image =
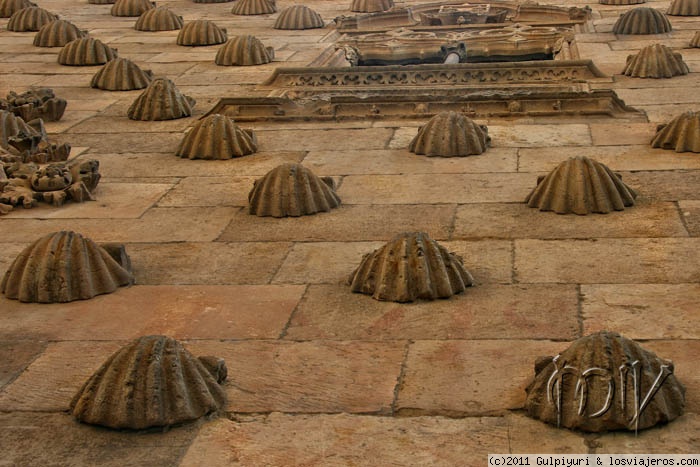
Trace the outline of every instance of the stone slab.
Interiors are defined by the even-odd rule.
[[[565,429],[558,429],[554,426],[550,426],[538,420],[532,419],[525,415],[523,412],[511,412],[505,416],[509,427],[509,452],[515,454],[535,454],[544,453],[559,454],[572,453],[583,454],[589,451],[585,437],[580,433]]]
[[[687,228],[691,236],[696,237],[700,236],[700,200],[690,200],[686,201],[679,201],[679,208]]]
[[[627,105],[635,106],[649,104],[665,104],[671,102],[682,104],[683,103],[689,103],[700,104],[700,95],[695,91],[696,87],[692,87],[674,87],[655,89],[654,92],[650,92],[646,89],[617,89],[616,91],[619,97],[624,100]]]
[[[226,410],[239,413],[277,412],[312,413],[389,413],[405,352],[405,343],[397,341],[388,343],[344,342],[306,342],[296,343],[276,341],[219,342],[211,341],[192,341],[186,347],[195,355],[215,355],[227,361],[229,380],[224,386],[228,396]]]
[[[594,123],[590,123],[590,128],[593,144],[597,146],[611,146],[634,145],[645,144],[652,140],[656,132],[656,123],[617,123],[613,124],[607,123],[602,124]]]
[[[229,176],[225,177],[188,177],[183,179],[158,202],[158,206],[163,207],[208,206],[214,205],[221,206],[231,206],[248,207],[248,195],[257,177],[246,177]]]
[[[70,129],[69,133],[76,133],[81,135],[90,134],[119,133],[136,133],[140,134],[172,132],[176,132],[180,133],[197,122],[197,118],[189,117],[159,121],[152,121],[130,120],[125,113],[121,118],[95,116],[88,121],[74,126]]]
[[[498,285],[480,285],[467,289],[464,293],[445,300],[423,301],[407,304],[377,301],[367,295],[351,293],[349,286],[344,285],[311,285],[299,305],[286,331],[285,338],[293,340],[314,340],[333,339],[348,340],[433,339],[553,339],[569,340],[574,339],[579,331],[578,312],[578,294],[576,288],[568,285],[544,286]]]
[[[22,303],[0,296],[0,328],[15,339],[39,337],[52,341],[67,340],[124,340],[137,338],[143,335],[162,334],[178,339],[231,339],[276,338],[282,333],[305,288],[301,286],[136,286],[121,288],[113,293],[75,302],[50,304]]]
[[[616,432],[597,437],[592,443],[595,447],[595,454],[617,453],[673,454],[682,454],[697,453],[700,442],[700,417],[694,413],[687,413],[666,425],[641,431],[636,436],[634,432]]]
[[[396,405],[398,413],[402,415],[414,415],[482,416],[504,414],[508,410],[522,408],[525,400],[525,389],[534,376],[534,362],[537,357],[557,354],[565,348],[566,344],[547,341],[516,340],[440,341],[415,341],[410,346]]]
[[[174,154],[183,136],[181,132],[169,133],[131,133],[127,135],[109,132],[100,134],[96,133],[80,135],[79,141],[75,135],[65,134],[58,135],[51,141],[58,144],[65,143],[74,144],[78,143],[82,146],[88,146],[92,152],[109,154],[166,152]]]
[[[629,185],[636,188],[647,197],[651,199],[667,201],[690,200],[696,200],[700,199],[700,191],[696,189],[700,183],[700,170],[674,170],[672,171],[652,171],[622,172],[621,175],[624,181]]]
[[[15,380],[44,350],[47,342],[35,340],[20,340],[20,337],[3,328],[2,333],[2,340],[0,340],[0,389]],[[5,306],[2,311],[0,313],[4,313]],[[1,301],[5,298],[0,298]]]
[[[392,129],[382,128],[344,129],[319,129],[312,130],[256,130],[260,151],[320,150],[331,148],[348,151],[353,150],[384,149],[387,145],[392,133]]]

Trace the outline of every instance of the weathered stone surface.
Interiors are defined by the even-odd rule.
[[[614,123],[616,124],[604,123],[590,123],[590,129],[594,146],[622,146],[617,150],[625,150],[624,146],[644,144],[652,138],[656,129],[656,125],[648,123]]]
[[[509,451],[508,426],[501,417],[486,417],[454,420],[440,417],[395,418],[348,415],[295,415],[271,414],[240,424],[226,420],[218,420],[203,427],[182,461],[181,467],[209,466],[214,467],[236,465],[296,465],[319,466],[374,465],[424,465],[447,466],[460,464],[475,465],[482,463],[489,453]]]
[[[158,201],[158,207],[210,206],[214,200],[218,205],[248,207],[248,194],[256,178],[251,176],[241,177],[234,176],[216,177],[208,177],[192,176],[183,179]],[[236,219],[243,217],[237,212]],[[243,213],[248,216],[246,208]],[[207,190],[201,190],[204,186]],[[281,240],[288,240],[286,237]]]
[[[3,337],[0,341],[0,388],[15,380],[44,350],[46,346],[46,342],[35,340],[21,340],[20,336],[10,334],[8,329],[3,328]],[[2,299],[6,303],[12,303]],[[6,340],[9,336],[12,340]]]
[[[275,130],[260,130],[256,132],[260,141],[259,151],[286,151],[298,149],[298,141],[304,141],[304,150],[326,150],[330,147],[340,150],[359,150],[384,149],[392,134],[392,130],[385,128],[364,128],[360,129],[333,129],[287,130],[283,129]]]
[[[690,200],[686,201],[680,201],[679,204],[680,211],[688,231],[690,235],[696,237],[700,236],[700,201],[696,200]]]
[[[240,412],[273,412],[277,411],[300,413],[389,413],[405,351],[405,343],[398,341],[385,343],[343,342],[303,342],[299,343],[260,341],[234,342],[193,341],[187,345],[188,350],[198,355],[215,355],[227,361],[231,382],[224,386],[228,396],[227,411]]]
[[[694,452],[700,440],[698,433],[700,426],[700,418],[697,414],[687,413],[669,424],[639,432],[639,434],[622,432],[611,433],[601,436],[594,441],[596,454],[630,452],[628,453],[641,452],[652,454],[685,454]]]
[[[580,433],[567,430],[563,430],[542,424],[540,421],[534,420],[520,413],[510,413],[504,417],[508,421],[509,431],[509,452],[516,454],[531,453],[535,454],[542,453],[550,453],[554,454],[573,453],[579,454],[589,452],[585,439]]]

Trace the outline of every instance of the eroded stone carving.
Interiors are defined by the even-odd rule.
[[[126,91],[146,88],[152,80],[152,72],[149,70],[143,70],[130,60],[125,58],[116,58],[106,63],[93,77],[91,81],[91,87],[111,91]]]
[[[58,15],[52,13],[42,8],[34,6],[30,6],[16,11],[12,14],[7,24],[7,31],[19,32],[38,31],[42,28],[41,27],[48,23],[59,19]]]
[[[274,57],[274,49],[271,47],[265,47],[262,41],[253,36],[247,35],[242,36],[237,36],[228,40],[217,52],[215,59],[216,64],[222,66],[250,66],[263,64],[271,62]]]
[[[620,16],[613,26],[612,32],[618,34],[635,35],[658,34],[667,33],[672,31],[672,25],[664,14],[652,8],[646,7],[638,7],[630,10]]]
[[[78,233],[67,231],[60,231],[45,236],[34,242],[19,254],[5,274],[0,287],[7,298],[19,300],[23,302],[48,303],[66,302],[89,299],[98,295],[112,293],[119,287],[133,284],[132,272],[124,267],[129,264],[122,264],[106,250]]]
[[[638,430],[669,422],[682,414],[685,406],[684,388],[675,377],[673,363],[658,357],[635,342],[617,333],[602,331],[576,340],[565,351],[554,357],[540,357],[535,364],[535,378],[528,387],[525,405],[528,415],[553,425],[591,432],[599,432],[613,430]]]
[[[667,15],[678,16],[700,16],[700,1],[696,0],[673,0],[670,5],[666,13]]]
[[[28,0],[0,0],[0,18],[7,18],[11,17],[14,13],[22,9],[30,7],[36,7],[37,5],[32,2]]]
[[[622,74],[633,77],[648,78],[670,78],[674,76],[685,75],[689,73],[689,67],[684,63],[681,53],[674,53],[671,49],[664,45],[660,44],[653,44],[640,50],[638,54],[628,56],[626,65]]]
[[[383,12],[391,9],[394,5],[393,0],[353,0],[350,8],[352,12],[368,13]]]
[[[696,112],[688,111],[674,118],[667,124],[658,126],[656,134],[651,142],[651,146],[655,148],[669,149],[678,152],[689,152],[700,153],[700,112]]]
[[[146,11],[155,8],[155,2],[148,0],[116,0],[113,5],[110,11],[112,16],[123,17],[137,17],[141,15]]]
[[[314,214],[320,212],[327,212],[339,206],[341,202],[335,191],[335,181],[330,177],[319,177],[300,164],[290,163],[281,165],[273,169],[260,179],[256,180],[253,187],[248,196],[249,204],[249,213],[257,216],[286,217],[295,217]]]
[[[177,15],[166,7],[157,7],[146,11],[140,15],[135,24],[135,29],[141,31],[162,31],[177,30],[183,28],[183,18]]]
[[[39,47],[62,47],[73,40],[84,37],[88,34],[68,21],[64,20],[56,20],[42,26],[35,36],[33,44]]]
[[[579,156],[568,159],[560,164],[546,176],[538,177],[537,185],[527,197],[525,201],[529,207],[538,208],[542,211],[553,211],[559,214],[567,214],[571,213],[582,215],[593,213],[605,214],[614,211],[621,211],[626,207],[633,206],[637,194],[633,189],[624,184],[619,176],[603,164],[586,157]]]
[[[223,408],[226,397],[220,382],[201,361],[188,352],[177,340],[164,336],[144,336],[133,341],[114,353],[87,381],[74,397],[70,405],[70,409],[74,417],[81,422],[117,429],[141,429],[182,424],[216,412]],[[224,361],[219,361],[216,367],[225,369]],[[217,375],[225,377],[225,371]]]
[[[698,48],[700,47],[700,31],[697,31],[694,35],[689,44],[691,46],[689,47]]]
[[[256,15],[271,14],[277,11],[275,0],[237,0],[231,11],[232,14],[237,15]]]
[[[474,283],[472,276],[465,268],[461,257],[449,251],[423,232],[406,232],[398,235],[382,247],[364,256],[359,266],[350,276],[349,283],[353,292],[366,294],[379,301],[411,302],[419,299],[426,300],[434,300],[440,298],[447,298],[463,292]]]
[[[147,121],[176,119],[190,116],[195,103],[194,99],[188,96],[183,95],[171,80],[164,78],[155,78],[136,100],[132,104],[128,110],[127,114],[130,119]]]
[[[280,13],[273,26],[274,29],[291,30],[299,30],[319,28],[324,28],[324,21],[318,13],[306,6],[302,5],[294,5],[287,8]]]
[[[177,39],[177,44],[185,46],[203,46],[220,44],[226,42],[227,38],[226,30],[218,27],[215,23],[207,20],[196,20],[185,24],[178,34]]]
[[[54,91],[50,88],[32,88],[29,90],[20,94],[13,91],[9,92],[5,99],[0,99],[0,110],[6,110],[20,117],[26,122],[39,118],[45,121],[58,121],[62,116],[67,106],[66,100],[55,96]]]
[[[242,130],[228,117],[217,114],[212,114],[199,121],[186,135],[181,142],[176,152],[176,156],[192,159],[213,159],[224,160],[251,154],[257,152],[257,142],[252,130]]]
[[[487,127],[483,125],[479,125],[461,113],[448,111],[436,115],[427,123],[419,128],[418,132],[409,145],[409,151],[420,155],[450,157],[476,155],[483,153],[490,144]]]
[[[98,40],[90,37],[84,37],[72,41],[66,44],[59,53],[58,58],[58,63],[62,65],[75,66],[88,66],[104,64],[117,57],[117,50],[110,47]]]

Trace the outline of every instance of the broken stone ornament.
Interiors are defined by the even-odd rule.
[[[256,15],[271,14],[277,12],[275,0],[237,0],[232,8],[231,13],[235,15]]]
[[[7,24],[7,31],[19,32],[38,31],[42,28],[41,27],[48,23],[59,19],[58,15],[52,13],[42,8],[34,6],[24,8],[13,13]]]
[[[685,390],[673,373],[674,369],[672,362],[661,359],[635,342],[616,333],[602,331],[574,341],[565,351],[554,357],[540,357],[535,364],[535,378],[527,388],[525,408],[529,416],[556,426],[592,432],[600,432],[616,430],[638,430],[669,422],[683,413],[685,402],[684,396]]]
[[[10,139],[22,135],[39,137],[37,142],[45,138],[39,131],[25,122],[25,120],[10,111],[4,110],[0,110],[0,147],[7,149],[11,148]]]
[[[227,38],[226,30],[218,27],[215,23],[207,20],[196,20],[185,24],[178,34],[176,41],[178,45],[187,46],[203,46],[220,44],[226,42]]]
[[[221,385],[227,374],[223,360],[212,357],[202,357],[206,362],[196,358],[176,340],[165,336],[144,336],[133,341],[114,353],[86,382],[74,397],[70,405],[71,414],[80,422],[118,429],[143,429],[155,427],[165,427],[193,421],[204,416],[218,412],[225,404],[226,395]]]
[[[660,44],[652,44],[640,50],[638,54],[628,56],[626,65],[622,74],[633,77],[646,78],[670,78],[674,76],[685,75],[689,73],[689,67],[684,63],[681,53],[674,53],[671,49],[664,45]]]
[[[111,91],[126,91],[146,88],[152,80],[152,72],[149,70],[143,70],[130,60],[125,58],[116,58],[106,63],[93,77],[91,81],[91,87]]]
[[[244,36],[237,36],[228,40],[217,52],[215,59],[216,64],[222,66],[250,66],[264,64],[271,62],[274,57],[274,48],[265,46],[260,40],[253,36],[246,35]]]
[[[0,18],[9,18],[16,12],[25,8],[32,7],[36,7],[37,5],[28,0],[0,0]]]
[[[117,57],[117,50],[109,47],[99,40],[88,37],[84,37],[72,41],[66,44],[59,53],[58,58],[58,63],[62,65],[75,66],[88,66],[104,64]]]
[[[148,10],[155,8],[155,3],[148,0],[116,0],[113,5],[110,12],[112,16],[123,17],[138,17]]]
[[[257,142],[252,130],[241,130],[230,117],[218,114],[212,114],[201,120],[188,132],[181,142],[176,152],[176,156],[192,159],[226,160],[251,154],[257,151]]]
[[[530,192],[525,201],[529,207],[538,208],[542,211],[553,211],[559,214],[567,214],[571,213],[582,215],[593,213],[605,214],[614,211],[621,211],[626,207],[633,206],[637,195],[635,191],[622,182],[621,177],[603,164],[586,157],[578,156],[561,163],[547,175],[538,177],[537,186]]]
[[[487,127],[483,125],[479,125],[461,113],[449,111],[438,114],[432,118],[423,126],[419,128],[418,132],[409,145],[409,151],[419,155],[450,157],[475,155],[482,154],[490,144]]]
[[[58,121],[62,117],[67,105],[66,100],[55,96],[54,91],[50,88],[31,88],[27,91],[20,94],[10,90],[5,99],[0,99],[0,108],[9,111],[22,118],[26,123],[36,119],[41,119],[45,121]]]
[[[673,0],[670,5],[666,13],[667,15],[678,16],[700,16],[700,0]]]
[[[142,93],[132,104],[128,110],[127,114],[129,118],[133,120],[154,121],[168,120],[186,117],[192,115],[192,109],[195,104],[195,100],[182,94],[172,81],[166,78],[155,78]]]
[[[128,264],[121,263],[106,250],[78,233],[67,231],[59,231],[45,236],[34,242],[19,254],[4,275],[0,288],[7,298],[19,300],[23,302],[48,303],[68,302],[89,299],[97,295],[112,293],[119,287],[132,284],[134,279],[130,269],[125,268]]]
[[[667,33],[672,31],[672,25],[664,14],[652,8],[646,7],[638,7],[630,10],[620,16],[613,26],[612,33],[619,34],[633,35],[660,34]]]
[[[273,26],[274,29],[289,30],[301,30],[319,28],[324,28],[324,23],[322,17],[315,11],[303,5],[294,5],[287,8],[280,13]]]
[[[350,8],[352,12],[366,13],[370,13],[381,12],[387,11],[393,8],[394,4],[393,0],[353,0]]]
[[[700,153],[700,112],[696,112],[688,111],[674,118],[667,124],[658,126],[656,134],[652,140],[651,145],[653,148],[657,148],[675,150],[675,152],[689,152]]]
[[[472,276],[464,267],[462,259],[432,239],[425,232],[407,232],[398,235],[382,247],[364,256],[359,266],[351,275],[349,281],[352,292],[366,294],[379,301],[410,302],[420,299],[431,300],[450,297],[463,292],[474,283]]]
[[[248,195],[249,205],[249,213],[257,216],[286,217],[295,217],[314,214],[320,212],[327,212],[339,206],[341,202],[335,191],[335,183],[331,177],[318,177],[308,169],[297,163],[287,163],[274,168],[263,177],[255,181],[253,188]]]
[[[81,31],[78,27],[66,20],[56,20],[42,26],[35,36],[33,44],[39,47],[62,47],[66,44],[76,39],[84,37],[88,34],[84,31]]]
[[[157,7],[146,11],[140,15],[135,24],[135,29],[139,31],[147,31],[152,32],[159,31],[180,30],[183,26],[183,18],[177,15],[166,7]]]

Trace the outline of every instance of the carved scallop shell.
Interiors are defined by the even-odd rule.
[[[192,159],[215,159],[224,160],[251,154],[257,151],[257,143],[253,132],[240,129],[231,118],[218,114],[212,114],[201,120],[188,132],[181,142],[176,152],[176,156]]]
[[[66,44],[59,53],[58,58],[58,63],[63,65],[76,66],[87,66],[104,64],[117,57],[117,50],[109,47],[99,40],[88,37],[84,37],[72,41]]]
[[[91,81],[91,87],[111,91],[126,91],[146,88],[152,80],[152,74],[150,70],[143,70],[130,60],[125,58],[115,58],[103,66],[93,77]]]
[[[409,145],[409,151],[420,155],[449,157],[475,155],[483,153],[490,144],[487,127],[483,125],[479,125],[461,113],[449,111],[437,114],[421,127],[416,135]]]
[[[254,36],[247,35],[245,36],[237,36],[227,41],[217,52],[215,59],[216,64],[222,66],[248,66],[264,64],[271,62],[274,57],[274,50],[270,47],[265,47],[263,43]]]
[[[539,358],[535,365],[535,378],[526,390],[527,394],[525,405],[528,415],[554,425],[591,432],[599,432],[613,430],[638,430],[669,422],[682,414],[685,406],[684,388],[674,376],[672,362],[661,359],[635,342],[616,333],[604,331],[575,340],[565,351],[555,357]]]
[[[619,176],[613,172],[605,165],[586,157],[573,157],[560,164],[546,176],[539,179],[537,185],[527,197],[525,201],[529,207],[538,208],[542,211],[553,211],[559,214],[575,213],[581,215],[592,213],[608,213],[614,210],[621,211],[626,207],[633,206],[637,195],[635,191],[623,183]]]
[[[398,235],[382,247],[364,256],[361,263],[351,276],[349,282],[353,292],[366,294],[379,301],[410,302],[418,299],[429,300],[449,297],[461,293],[474,282],[470,273],[465,269],[461,258],[436,242],[423,232],[407,232]]]
[[[640,50],[638,54],[628,56],[626,66],[622,74],[633,77],[648,78],[669,78],[680,75],[685,75],[689,73],[688,67],[684,62],[681,53],[674,53],[671,49],[664,45],[660,44],[653,44]]]
[[[700,16],[700,0],[673,0],[670,5],[666,13],[667,15],[678,16]]]
[[[275,0],[237,0],[231,11],[232,14],[237,15],[256,15],[271,14],[277,12]]]
[[[394,4],[393,0],[353,0],[351,6],[351,12],[369,13],[382,12],[389,10],[393,8]]]
[[[78,27],[66,20],[56,20],[42,26],[35,36],[33,44],[39,47],[62,47],[73,40],[84,37],[88,34],[78,28]]]
[[[148,10],[155,8],[155,3],[148,0],[116,0],[112,7],[110,12],[112,16],[123,17],[138,17]]]
[[[181,29],[183,25],[183,21],[182,17],[177,15],[166,7],[157,7],[146,11],[138,18],[135,24],[135,29],[141,31],[162,31],[177,30]]]
[[[218,27],[214,22],[206,20],[196,20],[185,24],[178,34],[177,39],[177,44],[185,46],[203,46],[220,44],[226,42],[227,38],[226,30]]]
[[[42,8],[34,6],[24,8],[13,13],[7,24],[7,30],[17,32],[39,31],[41,27],[50,22],[59,19],[58,15],[52,13]]]
[[[700,31],[696,31],[693,37],[690,42],[690,47],[696,48],[700,48]]]
[[[665,125],[660,125],[650,145],[655,148],[670,149],[676,152],[689,152],[700,153],[700,112],[695,112],[689,111],[678,116]]]
[[[117,261],[104,249],[78,233],[66,231],[61,231],[44,236],[29,246],[18,255],[5,274],[0,287],[7,298],[16,299],[25,302],[52,303],[88,299],[98,295],[114,292],[118,287],[133,284],[133,277],[130,271]]]
[[[269,172],[262,178],[255,181],[254,186],[248,195],[249,205],[249,213],[260,216],[283,217],[295,217],[314,214],[320,212],[327,212],[340,205],[340,199],[335,192],[335,184],[330,177],[319,177],[300,164],[289,163],[280,165]]]
[[[273,26],[274,29],[291,30],[299,30],[319,28],[324,28],[324,21],[318,13],[306,6],[302,5],[294,5],[287,8],[280,13]]]
[[[0,110],[0,147],[7,149],[10,147],[9,143],[9,139],[20,134],[41,136],[37,130],[30,126],[21,118],[8,111]]]
[[[11,17],[14,13],[22,9],[30,7],[36,7],[37,5],[28,0],[0,0],[0,18],[7,18]]]
[[[133,341],[115,352],[86,382],[74,397],[70,405],[70,409],[75,418],[81,422],[119,429],[141,429],[174,425],[195,420],[203,416],[216,412],[224,406],[226,396],[223,388],[203,363],[184,348],[177,340],[164,336],[144,336]]]
[[[646,3],[647,0],[599,0],[599,4],[610,5],[628,5],[641,4]]]
[[[639,34],[637,35],[667,33],[672,31],[672,25],[664,14],[652,8],[646,7],[638,7],[630,10],[620,16],[613,26],[612,32],[616,34]]]
[[[196,100],[182,94],[172,81],[166,78],[156,78],[150,84],[132,104],[127,113],[129,118],[133,120],[142,120],[147,121],[176,119],[190,116]]]

